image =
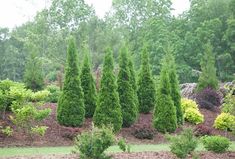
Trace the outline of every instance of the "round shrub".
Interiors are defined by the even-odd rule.
[[[232,128],[235,122],[235,116],[232,115],[228,113],[220,113],[222,114],[218,115],[216,119],[215,118],[214,126],[216,129],[227,130],[232,130]]]
[[[154,129],[148,126],[144,126],[146,125],[142,126],[137,126],[134,128],[134,132],[132,133],[133,135],[134,136],[138,139],[145,139],[152,140],[154,137],[155,133]]]
[[[208,137],[204,137],[202,138],[202,142],[204,146],[204,148],[208,151],[212,151],[216,153],[222,153],[228,150],[229,146],[230,146],[230,142],[229,139],[221,136],[206,136]]]
[[[46,91],[47,89],[50,93],[47,99],[47,102],[56,103],[57,103],[58,100],[61,93],[60,88],[58,86],[54,85],[49,85],[48,87],[47,85]]]
[[[187,121],[194,124],[198,124],[203,122],[204,121],[204,117],[200,112],[199,110],[191,108],[187,108],[189,109],[186,109],[184,116],[186,121]]]
[[[202,136],[211,135],[212,133],[212,128],[208,126],[201,124],[200,124],[196,126],[194,130],[194,135],[197,136]]]
[[[185,112],[185,110],[189,108],[198,109],[198,106],[196,102],[190,99],[184,98],[183,99],[182,97],[181,102],[182,111]]]
[[[197,92],[196,99],[196,100],[200,107],[203,108],[210,110],[214,110],[213,109],[220,106],[221,104],[221,97],[217,92],[216,90],[209,88],[205,88],[205,89],[198,93]]]

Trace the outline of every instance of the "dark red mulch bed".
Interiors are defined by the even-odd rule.
[[[30,138],[23,133],[17,132],[15,131],[12,137],[6,137],[0,133],[0,147],[15,146],[65,146],[72,145],[74,137],[78,134],[87,129],[91,128],[91,124],[92,120],[87,118],[82,128],[76,128],[64,127],[59,125],[56,120],[56,104],[47,104],[44,106],[52,109],[52,113],[44,122],[45,125],[48,126],[48,130],[43,138],[35,137],[33,143]],[[152,114],[140,114],[138,121],[134,125],[129,128],[123,128],[116,137],[122,137],[126,138],[129,143],[136,144],[157,144],[165,142],[164,135],[160,133],[155,132],[152,140],[144,139],[139,139],[135,138],[133,134],[135,130],[142,127],[153,130],[152,125]],[[201,109],[201,111],[205,117],[205,121],[203,124],[212,128],[215,119],[219,113],[219,111],[212,111]],[[212,129],[212,134],[227,136],[233,140],[235,140],[234,136],[231,135],[219,130]],[[176,133],[179,133],[182,129],[186,127],[190,127],[194,128],[195,126],[188,123],[185,123],[183,127],[177,129]],[[0,125],[6,126],[10,124],[9,117],[10,114],[8,114],[8,120],[3,120],[5,121],[0,120]]]
[[[111,155],[113,159],[176,159],[178,158],[169,152],[139,152],[137,153],[118,153]],[[46,156],[42,156],[18,157],[14,157],[4,158],[7,159],[78,159],[79,157],[75,155],[44,155]],[[229,152],[221,154],[216,154],[209,152],[203,152],[197,155],[201,158],[199,159],[234,159],[235,157],[235,153],[233,152]],[[187,159],[191,159],[193,158],[192,156],[188,156]]]

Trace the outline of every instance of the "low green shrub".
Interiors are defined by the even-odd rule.
[[[124,152],[126,152],[130,153],[130,145],[128,145],[126,144],[126,140],[125,139],[121,139],[118,141],[118,145],[120,149]]]
[[[31,132],[32,134],[36,134],[40,136],[44,136],[48,127],[44,126],[36,126],[31,128]]]
[[[235,88],[233,88],[233,90],[232,88],[226,96],[225,96],[222,106],[222,111],[226,113],[230,113],[230,114],[235,116],[235,94],[232,94],[235,92]]]
[[[204,146],[205,149],[209,151],[212,151],[216,153],[222,153],[227,151],[231,143],[230,143],[229,139],[221,136],[207,136],[202,138],[202,142]]]
[[[214,122],[214,127],[217,129],[225,130],[230,131],[232,130],[235,122],[235,116],[234,116],[229,113],[220,113],[222,114],[218,115]]]
[[[174,136],[167,136],[167,138],[170,142],[170,148],[171,152],[177,156],[179,158],[184,159],[186,158],[188,154],[192,153],[196,148],[198,144],[197,139],[194,137],[193,132],[191,129],[185,129],[180,135]]]
[[[51,93],[47,90],[43,90],[41,91],[37,91],[39,92],[32,93],[31,98],[32,101],[37,102],[41,101],[45,101],[46,99],[50,94]]]
[[[204,121],[204,117],[200,112],[199,110],[191,108],[187,108],[184,114],[184,116],[185,120],[191,123],[195,124],[199,124],[203,122]]]
[[[0,125],[0,129],[3,134],[7,136],[8,136],[8,137],[13,135],[13,129],[9,126],[8,126],[4,128],[3,129]]]
[[[47,89],[50,93],[47,99],[47,102],[56,103],[58,102],[59,97],[61,94],[60,88],[58,86],[54,85],[49,85],[48,87],[47,85],[46,91]]]

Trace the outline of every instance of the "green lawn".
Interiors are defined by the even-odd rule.
[[[38,147],[24,148],[15,147],[11,148],[0,148],[0,157],[20,156],[27,155],[39,155],[44,154],[42,155],[49,154],[69,154],[73,148],[74,147]],[[167,144],[160,144],[156,145],[131,145],[131,152],[135,152],[154,151],[169,151],[169,145]],[[121,152],[118,146],[112,146],[106,151],[109,153]],[[235,142],[233,142],[230,148],[230,151],[235,151]],[[197,149],[197,151],[202,151],[204,150],[202,146],[203,145],[199,145]]]

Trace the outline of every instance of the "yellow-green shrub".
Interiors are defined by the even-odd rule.
[[[232,130],[233,126],[235,123],[235,116],[234,116],[229,113],[221,113],[220,116],[219,114],[215,120],[214,125],[215,128],[223,130]]]
[[[33,93],[32,92],[31,99],[33,101],[42,101],[47,100],[45,99],[49,96],[50,92],[47,90],[42,90],[44,91],[40,91]]]
[[[190,99],[184,98],[181,99],[181,105],[183,113],[184,111],[185,113],[186,109],[190,108],[197,109],[198,111],[198,106],[196,102]]]
[[[199,124],[203,122],[204,121],[204,117],[200,112],[199,110],[193,108],[189,108],[185,110],[184,116],[185,120],[191,123],[195,124]]]

